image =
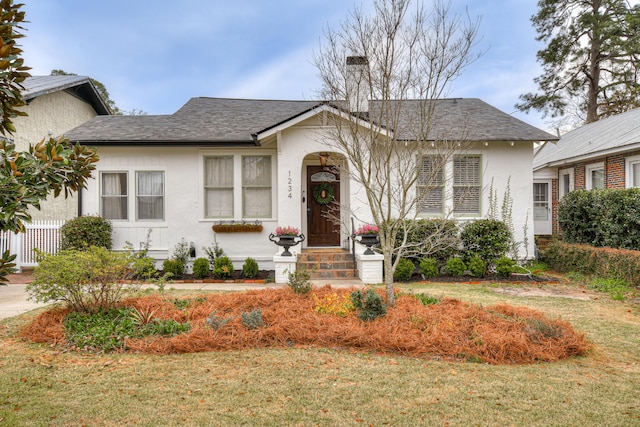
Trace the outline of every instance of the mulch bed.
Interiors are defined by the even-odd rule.
[[[170,298],[156,294],[126,300],[121,304],[148,312],[154,311],[158,319],[171,319],[192,324],[189,332],[171,337],[154,337],[126,340],[128,351],[154,354],[186,353],[272,347],[324,347],[443,360],[480,361],[492,364],[521,364],[539,361],[553,361],[586,353],[591,344],[568,323],[559,319],[551,319],[536,310],[502,304],[490,307],[484,307],[446,298],[437,304],[424,306],[413,296],[399,294],[394,306],[389,308],[385,316],[369,322],[362,321],[353,312],[342,318],[332,314],[320,314],[315,311],[315,301],[334,294],[340,296],[355,289],[336,289],[326,286],[312,291],[314,295],[300,296],[285,288],[208,295],[204,301],[192,299],[188,309],[178,309]],[[61,345],[66,345],[62,322],[69,310],[57,308],[40,314],[21,332],[23,336],[33,341]],[[260,308],[266,326],[254,330],[248,329],[241,323],[241,314]],[[214,311],[217,316],[228,318],[228,323],[216,331],[207,324],[207,319]]]
[[[229,278],[221,279],[217,279],[211,276],[203,279],[196,278],[196,276],[192,274],[184,274],[175,280],[173,279],[170,281],[178,283],[201,283],[199,282],[212,283],[230,282],[239,283],[265,283],[274,278],[274,270],[259,270],[257,276],[252,278],[248,278],[244,277],[242,270],[234,270]],[[162,275],[163,271],[160,271],[160,275]]]

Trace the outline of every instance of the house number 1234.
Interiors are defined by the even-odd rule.
[[[287,186],[288,198],[293,198],[292,190],[292,174],[291,170],[288,171]]]

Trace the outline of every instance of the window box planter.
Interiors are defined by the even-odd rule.
[[[217,233],[222,233],[245,232],[262,232],[263,228],[262,224],[245,224],[239,223],[237,224],[217,224],[212,226],[213,231]]]

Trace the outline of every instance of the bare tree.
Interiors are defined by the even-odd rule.
[[[326,116],[331,122],[323,141],[345,155],[347,162],[346,172],[354,183],[363,187],[363,201],[370,209],[372,220],[380,229],[380,245],[384,260],[384,276],[388,304],[394,303],[393,274],[400,258],[409,250],[406,238],[414,218],[434,201],[434,192],[442,194],[445,177],[445,165],[464,148],[465,133],[461,122],[455,133],[433,127],[438,108],[438,100],[447,94],[450,84],[466,67],[481,55],[473,52],[479,23],[463,16],[450,14],[450,4],[437,1],[429,12],[422,3],[409,0],[375,0],[372,14],[365,14],[361,8],[356,8],[338,29],[327,29],[326,42],[315,55],[314,61],[323,82],[321,96],[342,113]],[[454,202],[462,202],[462,195],[453,195]],[[395,241],[399,235],[404,236],[399,245]]]

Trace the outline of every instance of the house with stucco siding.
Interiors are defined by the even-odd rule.
[[[28,116],[19,116],[13,119],[17,131],[10,137],[15,143],[17,149],[22,151],[27,150],[30,144],[35,144],[46,138],[62,136],[68,131],[100,115],[109,115],[110,111],[103,101],[88,77],[82,76],[33,76],[26,79],[22,84],[24,88],[22,95],[27,104],[21,108]],[[62,196],[57,198],[52,197],[43,202],[40,210],[32,209],[31,212],[34,220],[66,220],[78,215],[78,199],[74,197],[66,199]]]
[[[267,238],[279,226],[298,227],[307,238],[294,251],[301,253],[320,248],[324,251],[352,252],[351,217],[367,223],[367,206],[362,187],[349,176],[354,167],[343,153],[325,142],[332,126],[326,115],[350,114],[341,102],[239,99],[198,97],[191,99],[174,114],[151,116],[98,116],[67,133],[72,142],[97,147],[99,156],[95,177],[82,192],[81,214],[98,214],[112,221],[114,249],[121,249],[127,241],[136,246],[144,242],[150,229],[150,254],[159,260],[170,257],[175,246],[183,239],[195,250],[195,257],[206,255],[200,249],[217,241],[239,269],[247,256],[256,259],[262,269],[273,269],[278,248]],[[417,214],[422,217],[452,217],[466,220],[485,217],[489,209],[489,185],[500,196],[509,186],[513,201],[513,219],[517,240],[529,242],[530,247],[522,248],[523,253],[533,254],[533,145],[539,141],[554,140],[554,136],[521,121],[478,99],[455,99],[434,100],[433,134],[464,135],[466,149],[448,163],[441,189],[431,200],[432,204]],[[339,205],[339,223],[329,220],[316,193],[321,186],[332,193]],[[472,188],[469,198],[459,207],[453,203],[454,185],[460,175]],[[214,231],[231,222],[260,225],[251,231],[229,233]],[[356,245],[356,252],[364,250]]]

